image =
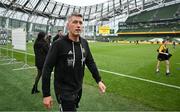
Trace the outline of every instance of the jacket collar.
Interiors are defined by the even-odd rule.
[[[81,39],[83,38],[79,37],[79,42],[72,41],[71,38],[70,40],[68,34],[64,36],[65,40],[70,41],[68,42],[80,43],[81,43]]]

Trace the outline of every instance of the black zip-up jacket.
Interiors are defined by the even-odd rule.
[[[97,83],[102,80],[100,76],[93,58],[88,45],[88,42],[84,39],[80,37],[79,42],[74,42],[68,38],[67,34],[66,36],[63,36],[63,38],[58,40],[54,42],[49,50],[43,69],[42,82],[43,97],[51,96],[50,95],[50,79],[53,68],[55,65],[54,76],[54,87],[56,95],[56,97],[61,97],[65,96],[69,94],[75,94],[79,92],[82,88],[82,86],[84,74],[85,65],[86,65],[92,74],[93,78],[95,79]]]
[[[49,47],[48,43],[44,40],[38,40],[40,41],[35,41],[34,46],[35,60],[35,65],[38,69],[42,70],[44,62],[45,62],[46,56],[48,52]]]

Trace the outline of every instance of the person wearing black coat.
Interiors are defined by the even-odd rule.
[[[78,104],[80,101],[82,93],[82,87],[84,75],[85,65],[86,65],[92,74],[92,76],[95,80],[98,86],[101,93],[105,93],[106,87],[102,80],[90,50],[87,40],[83,39],[80,35],[83,27],[83,18],[81,14],[77,13],[72,13],[68,18],[67,26],[68,32],[68,34],[62,37],[62,38],[55,41],[50,48],[45,62],[43,67],[42,80],[43,103],[46,108],[50,109],[52,106],[53,98],[52,100],[50,89],[50,81],[51,73],[54,67],[54,88],[57,100],[60,105],[60,111],[69,111],[74,112],[78,108]]]
[[[62,30],[58,30],[58,34],[53,38],[53,42],[54,42],[59,39],[63,37],[63,31]]]
[[[37,73],[38,71],[37,75],[35,79],[35,83],[34,84],[31,92],[32,94],[39,93],[39,90],[37,89],[38,87],[38,83],[40,78],[42,74],[42,70],[46,57],[46,56],[48,52],[49,46],[46,40],[45,39],[45,35],[47,35],[43,32],[39,32],[38,36],[34,44],[35,61],[35,65],[37,68]]]
[[[46,40],[49,46],[51,45],[51,38],[52,38],[51,34],[49,34],[46,36]]]

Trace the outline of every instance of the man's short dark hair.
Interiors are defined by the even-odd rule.
[[[163,44],[167,41],[169,40],[163,40],[162,42]]]
[[[68,16],[68,20],[72,17],[74,16],[83,18],[82,14],[81,14],[77,12],[73,12],[72,14]]]

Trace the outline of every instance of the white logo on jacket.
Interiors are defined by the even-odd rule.
[[[73,52],[71,50],[68,52],[67,61],[67,65],[69,66],[73,66],[73,60],[74,62],[73,57]]]

